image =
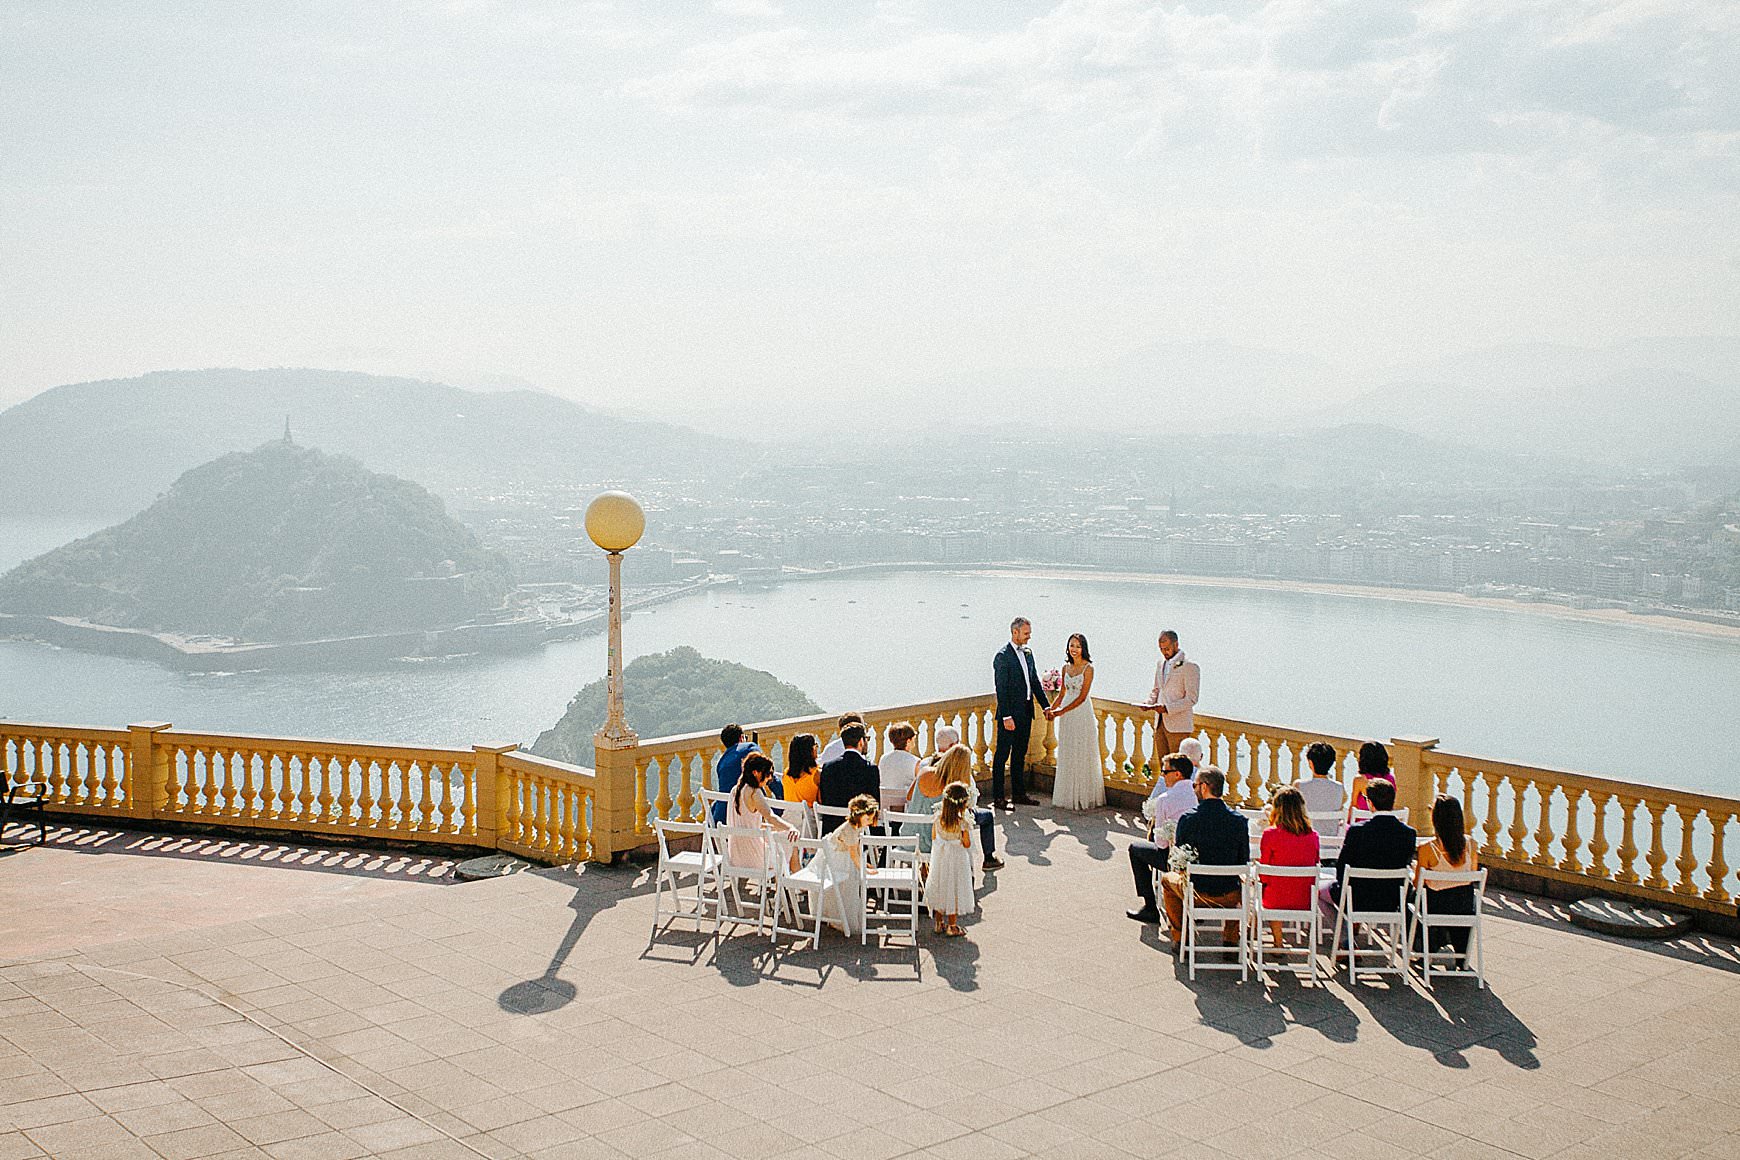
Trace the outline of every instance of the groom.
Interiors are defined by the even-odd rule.
[[[993,795],[997,808],[1007,810],[1012,807],[1005,791],[1005,766],[1008,766],[1016,805],[1037,805],[1036,801],[1026,794],[1025,761],[1033,718],[1033,703],[1036,696],[1042,708],[1049,705],[1027,645],[1032,633],[1030,621],[1018,616],[1011,624],[1011,642],[996,654],[993,661],[998,721],[997,739],[993,764]]]

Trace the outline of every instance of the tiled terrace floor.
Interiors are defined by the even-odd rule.
[[[1428,996],[1415,985],[1186,980],[1149,929],[1130,922],[1124,829],[1111,814],[1069,818],[1038,812],[1006,827],[1009,866],[990,881],[968,938],[862,950],[835,937],[821,952],[777,952],[748,932],[716,943],[679,931],[647,945],[652,903],[645,868],[541,872],[447,887],[370,879],[380,892],[338,890],[358,868],[267,870],[238,857],[211,860],[250,909],[204,926],[163,907],[154,880],[180,864],[161,858],[37,849],[0,858],[0,928],[44,932],[39,947],[0,951],[0,1156],[764,1157],[787,1154],[869,1160],[898,1156],[1603,1157],[1740,1157],[1740,964],[1732,943],[1706,939],[1665,946],[1618,944],[1573,931],[1530,900],[1501,897],[1489,928],[1489,992],[1455,981]],[[133,889],[154,900],[159,930],[116,941],[88,921]]]

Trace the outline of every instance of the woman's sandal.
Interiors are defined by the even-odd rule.
[[[964,930],[957,924],[950,924],[946,931],[946,935],[950,937],[959,937],[964,936]]]

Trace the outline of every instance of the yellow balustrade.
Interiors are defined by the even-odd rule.
[[[1584,884],[1627,896],[1732,914],[1732,896],[1725,854],[1728,831],[1740,815],[1740,800],[1429,749],[1421,762],[1430,780],[1427,795],[1447,793],[1462,801],[1467,825],[1480,844],[1482,864],[1569,884]],[[1670,852],[1677,848],[1672,877],[1667,874]]]
[[[0,721],[0,758],[13,778],[45,786],[51,812],[75,815],[500,849],[549,863],[606,859],[648,845],[652,818],[696,819],[721,748],[715,731],[654,739],[600,757],[598,772],[521,753],[514,746],[456,749],[180,731],[157,721],[106,730]],[[1726,854],[1730,828],[1740,823],[1740,800],[1447,752],[1429,738],[1392,738],[1389,744],[1401,799],[1421,833],[1430,832],[1430,802],[1442,792],[1459,798],[1484,863],[1500,870],[1731,915],[1734,895]],[[1304,750],[1318,740],[1334,746],[1341,777],[1350,779],[1360,739],[1198,714],[1197,732],[1209,759],[1227,773],[1229,801],[1249,809],[1306,773]],[[993,697],[986,695],[867,710],[873,761],[884,751],[888,726],[905,719],[918,729],[917,751],[931,753],[938,729],[952,726],[973,751],[981,775],[987,771],[997,730]],[[1152,714],[1129,702],[1093,698],[1107,787],[1142,796],[1151,790],[1157,763]],[[793,737],[808,731],[825,744],[835,733],[836,717],[820,715],[747,725],[782,772]],[[1035,723],[1029,763],[1043,769],[1055,760],[1055,732],[1042,718]]]

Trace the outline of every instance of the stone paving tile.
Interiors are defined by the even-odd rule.
[[[1489,992],[1450,980],[1430,994],[1409,981],[1187,979],[1147,930],[1124,920],[1123,834],[1107,814],[1077,818],[1022,812],[1005,828],[1010,867],[987,882],[969,939],[863,948],[832,937],[819,953],[777,948],[745,931],[721,940],[671,931],[648,943],[651,902],[644,868],[545,871],[465,886],[308,894],[309,871],[220,866],[283,892],[221,922],[101,941],[110,927],[39,954],[0,957],[0,1157],[45,1155],[538,1157],[989,1156],[1287,1157],[1740,1155],[1740,952],[1705,935],[1662,948],[1614,943],[1557,926],[1553,904],[1497,894],[1489,929]],[[31,905],[19,875],[30,855],[0,861],[0,901]],[[77,909],[79,876],[71,874],[54,904]],[[51,851],[92,865],[104,856]],[[165,865],[135,858],[133,874]]]

